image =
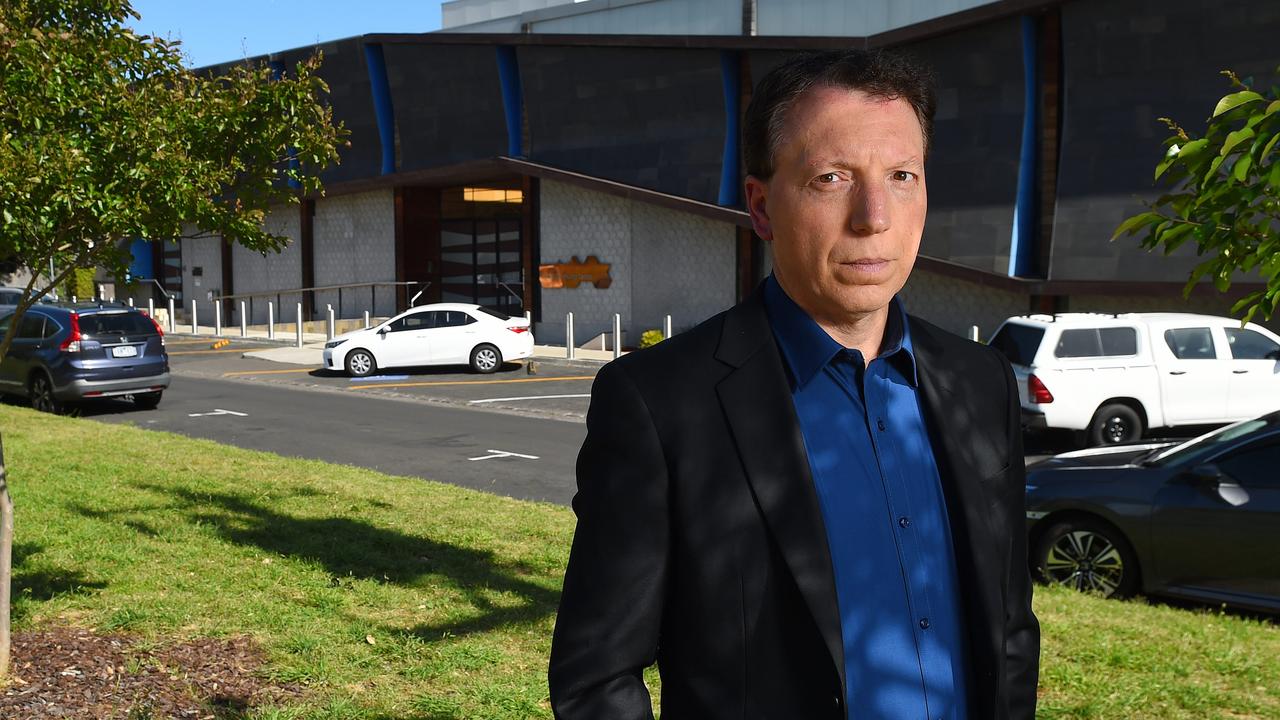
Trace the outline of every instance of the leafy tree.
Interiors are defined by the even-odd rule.
[[[328,89],[314,73],[321,59],[316,56],[277,78],[268,66],[237,65],[221,75],[195,73],[185,68],[176,43],[134,33],[123,24],[136,15],[127,0],[3,0],[0,4],[0,255],[32,274],[22,299],[0,342],[0,359],[7,352],[25,310],[79,269],[100,267],[120,277],[129,263],[126,239],[175,240],[187,224],[257,251],[279,251],[288,239],[268,233],[261,224],[270,205],[298,201],[299,194],[321,191],[318,172],[335,160],[344,132],[321,99]],[[0,471],[0,676],[7,672],[12,508]],[[57,275],[39,278],[53,260]]]
[[[1166,153],[1155,169],[1155,179],[1171,186],[1171,190],[1150,204],[1148,211],[1126,219],[1116,230],[1113,240],[1123,235],[1140,235],[1142,246],[1150,250],[1162,248],[1166,255],[1191,240],[1206,259],[1192,270],[1184,295],[1203,279],[1210,279],[1218,290],[1226,292],[1236,271],[1257,272],[1265,280],[1265,288],[1248,294],[1233,306],[1232,313],[1244,312],[1245,323],[1260,312],[1269,320],[1280,306],[1280,150],[1280,86],[1261,93],[1230,71],[1222,71],[1232,84],[1232,92],[1218,100],[1202,137],[1196,137],[1170,118],[1160,118],[1174,134],[1165,141]]]

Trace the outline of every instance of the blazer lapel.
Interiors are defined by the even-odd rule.
[[[762,293],[758,291],[727,313],[717,358],[735,368],[716,388],[753,494],[827,646],[844,687],[843,643],[828,540],[785,370],[765,313]]]
[[[987,415],[991,401],[974,382],[965,380],[983,368],[972,368],[954,353],[948,358],[931,330],[912,320],[911,334],[918,367],[924,413],[947,500],[958,569],[968,609],[970,627],[979,705],[994,697],[997,679],[995,675],[1003,629],[997,623],[1005,616],[1001,578],[1006,569],[990,562],[1004,557],[997,533],[991,522],[991,504],[984,481],[1001,472],[1008,458],[998,455],[999,442],[987,434],[994,429]]]

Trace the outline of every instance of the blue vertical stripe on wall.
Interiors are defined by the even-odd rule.
[[[1012,277],[1030,276],[1034,271],[1035,191],[1038,172],[1039,83],[1038,58],[1038,32],[1037,21],[1029,16],[1024,16],[1021,21],[1024,73],[1024,112],[1016,203],[1015,207],[1008,270],[1008,275]]]
[[[522,157],[524,153],[522,145],[522,114],[523,102],[521,81],[515,47],[511,46],[495,46],[501,86],[508,139],[507,154],[512,157]]]
[[[129,272],[131,279],[154,279],[154,260],[151,242],[145,239],[135,238],[130,245],[129,251],[132,257],[129,267]]]
[[[739,203],[740,169],[740,132],[739,127],[740,105],[740,68],[738,52],[726,50],[721,52],[722,79],[725,113],[725,133],[718,204],[722,206],[736,207]]]
[[[367,69],[369,76],[376,120],[381,144],[381,174],[391,174],[396,172],[395,147],[395,123],[390,88],[382,46],[378,44],[365,44],[364,49]]]

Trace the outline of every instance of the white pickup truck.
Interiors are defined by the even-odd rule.
[[[1052,315],[1031,315],[1008,318],[989,342],[1009,358],[1018,382],[1025,428],[1059,428],[1079,431],[1090,446],[1139,440],[1148,428],[1225,423],[1255,417],[1280,408],[1280,337],[1253,323],[1242,327],[1238,319],[1200,315],[1167,313],[1098,314],[1071,313]]]

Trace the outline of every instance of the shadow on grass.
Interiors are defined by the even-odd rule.
[[[521,576],[539,572],[524,564],[498,561],[490,551],[446,543],[379,527],[360,520],[343,517],[311,518],[294,517],[229,493],[203,493],[149,484],[136,484],[141,489],[172,496],[175,502],[164,506],[165,512],[181,514],[187,521],[209,528],[226,541],[321,564],[337,584],[347,577],[414,587],[429,575],[440,578],[460,591],[475,611],[468,619],[416,627],[410,632],[426,640],[482,632],[507,625],[534,623],[556,612],[560,593]],[[489,600],[491,592],[519,599],[514,603],[506,598],[500,607]],[[77,512],[106,520],[107,514],[80,508]],[[140,511],[136,508],[121,510],[114,515],[127,515]]]
[[[33,567],[32,558],[44,549],[36,543],[16,542],[12,549],[13,582],[12,589],[12,621],[19,622],[26,618],[38,603],[45,602],[61,596],[93,593],[106,588],[106,583],[87,579],[81,572],[40,566]]]

